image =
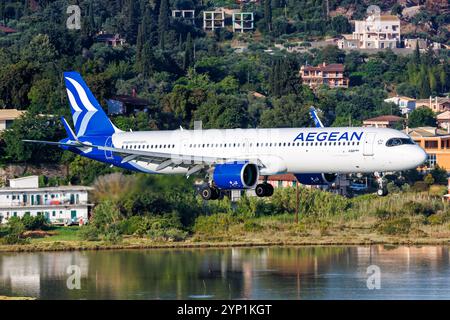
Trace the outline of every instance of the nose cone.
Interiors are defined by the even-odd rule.
[[[411,155],[411,159],[414,164],[415,167],[417,167],[421,165],[426,161],[428,156],[427,156],[426,152],[421,148],[422,147],[416,146],[415,151],[413,155]]]

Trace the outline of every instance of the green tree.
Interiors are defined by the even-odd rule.
[[[340,15],[333,17],[331,20],[331,24],[332,30],[339,34],[345,34],[351,32],[352,28],[351,25],[346,17],[342,15]]]
[[[436,121],[435,116],[432,110],[424,107],[425,108],[418,108],[412,111],[409,116],[408,123],[409,127],[413,128],[425,126],[433,126],[433,128],[436,124]]]
[[[270,33],[272,30],[272,11],[271,0],[264,0],[264,20],[266,28]]]
[[[168,0],[161,0],[160,5],[160,9],[158,19],[158,26],[159,44],[161,49],[165,49],[165,41],[167,34],[166,34],[169,29],[169,5]]]
[[[431,174],[433,178],[435,183],[444,185],[448,183],[448,175],[446,170],[442,168],[437,165],[430,171],[430,175]]]
[[[43,144],[28,143],[21,141],[25,139],[32,140],[40,140],[57,141],[62,138],[62,132],[60,127],[54,123],[54,119],[39,114],[35,111],[30,110],[24,115],[15,121],[11,127],[2,133],[2,138],[5,143],[5,147],[3,151],[3,159],[11,162],[28,163],[49,163],[58,161],[62,153],[56,148],[49,148]]]
[[[262,115],[260,125],[263,127],[306,127],[311,125],[311,120],[309,114],[309,107],[299,96],[291,95],[286,95],[278,99],[274,99],[273,104],[273,108],[265,110]]]
[[[151,47],[149,43],[146,43],[143,48],[141,66],[140,70],[145,79],[148,79],[151,75],[155,68],[155,59],[152,48]]]
[[[194,60],[194,51],[192,38],[190,33],[188,33],[186,41],[185,48],[183,63],[183,69],[186,70],[193,64]]]
[[[427,174],[424,178],[424,182],[429,186],[433,185],[435,181],[431,173]]]
[[[208,98],[198,109],[195,113],[195,120],[201,120],[204,128],[226,128],[230,129],[235,128],[243,128],[247,127],[249,119],[248,112],[248,100],[233,95],[217,94],[211,93]]]
[[[413,58],[413,62],[416,67],[420,67],[419,66],[421,62],[421,58],[419,46],[418,41],[416,41],[415,49],[414,51]]]
[[[123,6],[123,12],[124,20],[122,28],[123,28],[123,32],[127,41],[132,44],[135,44],[137,36],[139,23],[139,16],[138,1],[132,0],[126,0]]]

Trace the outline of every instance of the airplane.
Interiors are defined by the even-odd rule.
[[[382,172],[400,171],[415,168],[423,163],[428,155],[407,135],[397,130],[386,128],[326,127],[318,120],[315,128],[275,128],[186,130],[181,127],[177,130],[128,132],[118,129],[107,116],[79,73],[75,72],[64,72],[64,78],[75,131],[62,116],[61,120],[68,137],[58,142],[30,140],[23,140],[30,143],[40,143],[57,146],[85,157],[125,169],[152,174],[183,174],[187,176],[202,173],[207,181],[199,193],[204,200],[220,199],[225,191],[236,189],[254,189],[257,197],[270,197],[275,190],[267,181],[270,175],[286,173],[293,173],[300,183],[306,185],[327,185],[334,182],[338,174],[359,173],[375,173],[378,178],[379,186],[378,195],[382,196],[387,193],[382,181]],[[258,183],[261,177],[262,183]]]

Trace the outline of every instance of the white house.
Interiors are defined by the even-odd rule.
[[[12,123],[17,119],[22,116],[25,112],[20,110],[14,109],[1,109],[0,112],[0,132],[5,130],[11,127]]]
[[[0,188],[0,223],[6,223],[10,217],[22,217],[28,213],[32,216],[43,215],[53,224],[79,223],[84,224],[88,219],[89,209],[92,205],[88,202],[88,192],[93,188],[84,186],[71,186],[49,187],[39,188],[37,175],[28,177],[20,178],[10,180],[10,187]]]
[[[416,101],[415,99],[403,96],[396,96],[394,97],[388,98],[384,100],[384,102],[391,103],[393,103],[398,106],[400,110],[402,115],[409,113],[415,109],[416,107]]]
[[[389,15],[372,14],[365,20],[355,21],[355,30],[352,38],[359,41],[358,47],[362,49],[375,49],[396,48],[400,42],[400,20],[397,16]]]

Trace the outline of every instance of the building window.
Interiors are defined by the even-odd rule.
[[[437,149],[438,147],[438,141],[425,141],[425,148],[432,149]]]
[[[427,161],[427,166],[429,169],[433,169],[436,165],[437,161],[436,163],[436,154],[428,154]]]

